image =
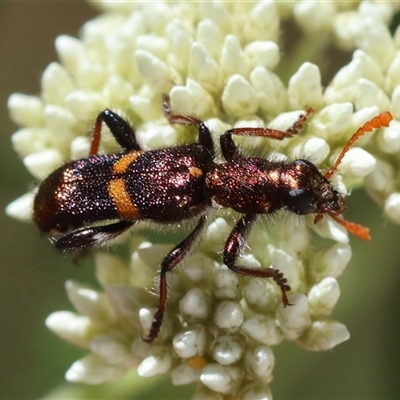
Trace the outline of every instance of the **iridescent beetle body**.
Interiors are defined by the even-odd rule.
[[[163,105],[165,114],[171,123],[179,123],[196,126],[199,134],[198,143],[159,150],[143,151],[136,140],[135,132],[126,121],[110,110],[104,110],[98,115],[93,133],[91,149],[89,157],[67,163],[52,173],[40,185],[34,201],[34,220],[41,231],[50,235],[55,247],[61,250],[79,250],[101,245],[116,237],[134,225],[136,221],[146,220],[161,224],[171,224],[198,217],[197,225],[191,233],[165,257],[160,266],[160,288],[158,309],[146,341],[151,342],[157,337],[162,323],[167,297],[166,275],[185,257],[196,242],[206,225],[207,212],[211,207],[230,208],[243,214],[228,237],[223,254],[223,261],[232,271],[248,276],[273,279],[280,286],[284,305],[289,305],[286,293],[290,289],[286,279],[280,271],[270,268],[252,268],[235,264],[252,226],[260,215],[273,213],[281,209],[286,209],[300,215],[315,214],[315,223],[327,214],[350,231],[364,239],[369,239],[368,229],[339,218],[345,209],[344,199],[329,181],[346,152],[358,137],[373,129],[388,125],[393,116],[386,111],[365,124],[351,138],[333,167],[323,175],[310,161],[300,159],[293,162],[273,161],[261,158],[244,156],[233,142],[232,135],[258,136],[281,140],[296,135],[313,109],[308,108],[286,132],[267,128],[237,128],[226,131],[220,138],[221,149],[225,162],[215,163],[215,151],[210,132],[203,122],[191,116],[171,114],[168,96],[164,96]],[[120,153],[98,155],[102,121],[106,123],[122,149]]]

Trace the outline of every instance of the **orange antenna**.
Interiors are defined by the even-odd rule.
[[[339,155],[335,163],[325,174],[325,178],[329,179],[334,174],[341,162],[344,156],[358,138],[371,131],[383,127],[388,127],[390,122],[394,118],[390,112],[386,111],[368,121],[353,134]],[[326,211],[331,218],[344,227],[351,233],[364,240],[370,240],[370,234],[368,228],[358,224],[342,219],[338,215],[328,211]],[[314,221],[315,224],[323,218],[323,214],[320,213],[315,216]]]
[[[341,218],[337,215],[328,211],[327,210],[327,214],[334,220],[345,228],[346,230],[364,240],[369,240],[371,239],[370,232],[369,228],[363,226],[359,224],[348,221]],[[324,214],[320,213],[315,216],[314,220],[314,224],[315,224],[323,218],[323,215]]]
[[[368,121],[354,133],[345,146],[341,152],[334,165],[325,173],[325,177],[328,179],[334,174],[341,162],[344,156],[351,147],[358,139],[366,133],[383,127],[388,127],[390,122],[393,118],[392,114],[388,111],[385,111]]]
[[[360,238],[364,240],[370,240],[371,238],[369,228],[363,226],[359,224],[348,221],[345,220],[340,218],[337,215],[330,213],[327,214],[338,223],[344,227],[351,233]]]

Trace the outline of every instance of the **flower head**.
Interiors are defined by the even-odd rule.
[[[22,128],[13,135],[13,144],[29,171],[40,181],[66,160],[87,157],[90,145],[88,132],[98,112],[107,107],[118,111],[134,122],[140,142],[145,149],[173,146],[196,139],[191,130],[168,123],[162,114],[161,93],[169,93],[173,113],[191,115],[204,120],[216,139],[229,127],[269,127],[286,131],[307,104],[316,110],[302,134],[278,144],[258,138],[238,138],[237,142],[247,151],[273,153],[273,159],[306,157],[322,169],[329,169],[352,133],[379,112],[389,110],[400,120],[399,30],[391,37],[387,27],[397,6],[393,3],[363,2],[354,10],[346,3],[319,2],[167,2],[105,2],[96,2],[106,13],[84,25],[80,39],[60,35],[55,42],[61,63],[50,64],[42,76],[42,95],[37,97],[14,94],[8,100],[11,116]],[[136,235],[128,239],[132,256],[127,262],[102,251],[96,252],[96,276],[102,287],[101,291],[70,281],[66,284],[67,293],[77,312],[58,311],[49,316],[46,323],[59,336],[90,351],[89,355],[73,364],[66,374],[68,380],[93,384],[120,379],[130,369],[137,368],[140,375],[151,376],[169,373],[175,385],[199,383],[195,398],[214,398],[215,394],[240,398],[272,398],[269,388],[275,360],[271,347],[286,339],[295,341],[307,350],[327,350],[350,338],[346,326],[329,318],[341,294],[337,280],[351,259],[348,232],[328,216],[314,225],[312,216],[302,219],[283,213],[254,227],[239,263],[251,267],[271,267],[283,272],[292,289],[289,299],[293,307],[283,307],[279,287],[270,279],[247,279],[232,273],[221,261],[220,252],[239,215],[226,209],[215,212],[199,245],[168,277],[169,301],[159,337],[151,345],[140,339],[150,331],[157,301],[149,292],[158,266],[173,245],[161,245]],[[383,205],[386,215],[396,222],[400,221],[400,189],[397,176],[400,141],[398,121],[389,127],[366,136],[348,151],[335,176],[335,184],[342,193],[365,182],[367,190],[377,202]],[[329,44],[332,38],[343,49],[356,49],[350,62],[339,70],[324,91],[321,81],[321,69],[308,59]],[[289,24],[298,26],[305,36],[282,62],[281,47]],[[30,220],[33,194],[29,193],[8,206],[9,215]],[[120,151],[111,134],[103,128],[102,152]],[[332,241],[324,248],[315,251],[310,230]],[[282,78],[296,66],[296,70],[285,85]]]

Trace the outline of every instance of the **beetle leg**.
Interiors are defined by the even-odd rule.
[[[102,121],[108,126],[108,127],[118,143],[124,151],[138,151],[142,149],[137,142],[134,129],[129,125],[127,121],[117,114],[108,109],[106,109],[98,114],[93,130],[90,151],[90,155],[98,154],[98,151],[100,142]]]
[[[290,305],[290,304],[286,295],[286,291],[292,290],[287,284],[287,280],[284,276],[283,273],[276,269],[270,268],[252,268],[236,265],[236,261],[241,252],[252,227],[257,218],[258,214],[246,214],[239,220],[230,234],[226,242],[223,258],[225,264],[230,269],[235,272],[246,276],[264,278],[272,278],[280,287],[282,294],[282,298],[284,306]]]
[[[164,113],[167,118],[171,124],[184,124],[194,126],[196,126],[198,130],[198,143],[205,147],[209,151],[212,156],[214,156],[214,145],[210,131],[204,123],[204,122],[194,117],[190,116],[176,114],[172,114],[170,103],[170,99],[168,95],[164,94],[162,96],[162,102]]]
[[[91,227],[79,229],[65,235],[57,239],[52,239],[56,248],[60,250],[81,250],[83,249],[102,245],[115,238],[128,229],[131,228],[136,221],[121,220],[121,221],[108,225]]]
[[[150,344],[158,335],[162,324],[167,298],[167,285],[166,274],[172,270],[189,252],[199,237],[206,223],[206,216],[202,216],[199,221],[195,229],[163,259],[160,268],[159,293],[159,301],[158,308],[155,314],[150,331],[147,337],[142,339]]]
[[[286,131],[282,131],[269,128],[248,127],[242,128],[234,128],[227,131],[221,135],[220,139],[221,149],[225,159],[229,161],[242,156],[241,155],[240,151],[232,139],[232,135],[258,137],[262,137],[279,140],[282,140],[286,138],[290,138],[299,133],[308,117],[313,111],[312,107],[307,107],[304,113],[300,114],[295,122]]]

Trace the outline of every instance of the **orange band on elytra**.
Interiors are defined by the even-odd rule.
[[[125,173],[130,165],[142,154],[143,154],[143,151],[133,151],[124,155],[114,164],[113,168],[113,172],[117,174]]]
[[[125,186],[125,182],[123,178],[119,179],[114,179],[109,182],[108,188],[108,192],[110,196],[113,200],[116,206],[118,212],[121,217],[125,219],[135,219],[140,218],[140,209],[133,204],[130,196]]]

